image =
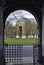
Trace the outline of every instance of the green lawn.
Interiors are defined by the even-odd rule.
[[[29,45],[37,44],[37,40],[35,39],[7,39],[3,41],[5,42],[3,43],[8,44],[18,44]]]

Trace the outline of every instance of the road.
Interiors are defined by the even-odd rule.
[[[23,46],[23,63],[33,63],[33,46]]]
[[[33,56],[33,46],[23,46],[23,56],[25,57],[29,57]]]

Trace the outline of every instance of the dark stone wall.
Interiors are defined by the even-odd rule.
[[[4,62],[4,54],[3,43],[3,39],[4,41],[3,36],[3,9],[1,5],[0,8],[0,65],[3,65],[4,64],[3,60]]]
[[[38,20],[38,25],[40,27],[40,35],[39,36],[40,36],[40,42],[39,43],[40,43],[40,53],[41,55],[40,55],[40,62],[42,62],[42,5],[41,4],[43,2],[43,0],[40,1],[38,0],[37,2],[33,0],[27,0],[25,1],[25,0],[5,0],[6,1],[6,4],[4,8],[4,23],[3,23],[3,19],[2,18],[3,18],[3,16],[2,15],[1,12],[0,12],[0,14],[2,17],[1,17],[1,21],[0,21],[1,23],[0,24],[2,25],[0,26],[1,34],[0,34],[1,35],[0,38],[2,38],[2,41],[0,41],[1,44],[3,49],[3,24],[5,24],[5,21],[7,17],[12,12],[20,9],[26,10],[27,11],[33,14],[33,15],[37,17]],[[1,10],[0,11],[3,10],[0,8]],[[2,26],[2,27],[1,26]],[[2,29],[2,30],[1,30]],[[2,35],[1,34],[2,34]]]

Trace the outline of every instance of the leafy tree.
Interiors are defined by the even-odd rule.
[[[33,22],[32,24],[31,22],[31,32],[33,36],[33,40],[35,35],[36,35],[37,31],[37,24]]]
[[[30,28],[30,23],[26,24],[26,27],[25,32],[26,37],[27,39],[28,35],[30,35],[30,30],[29,32]]]
[[[7,38],[11,33],[13,36],[13,29],[14,29],[12,25],[8,22],[6,22],[5,26],[4,33],[6,37]]]
[[[18,36],[18,27],[17,23],[14,27],[13,32],[15,39],[17,34]]]
[[[35,22],[31,22],[26,25],[26,30],[25,32],[26,36],[27,39],[28,35],[33,35],[33,39],[34,37],[34,35],[37,34],[37,24]]]

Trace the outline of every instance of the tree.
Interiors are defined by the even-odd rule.
[[[33,36],[33,40],[35,35],[36,35],[37,31],[37,25],[34,21],[32,24],[31,22],[31,32]]]
[[[30,35],[30,30],[29,32],[30,28],[30,23],[26,24],[26,27],[25,32],[26,37],[27,39],[28,35]]]
[[[4,33],[6,37],[6,38],[10,36],[11,34],[13,37],[13,31],[14,27],[12,26],[13,25],[8,22],[6,22],[5,26]]]
[[[17,31],[17,25],[15,25],[13,30],[13,34],[16,39]]]
[[[34,36],[37,32],[37,24],[34,22],[29,22],[26,26],[26,32],[25,30],[26,37],[27,39],[28,35],[33,35],[33,40],[34,38]]]

